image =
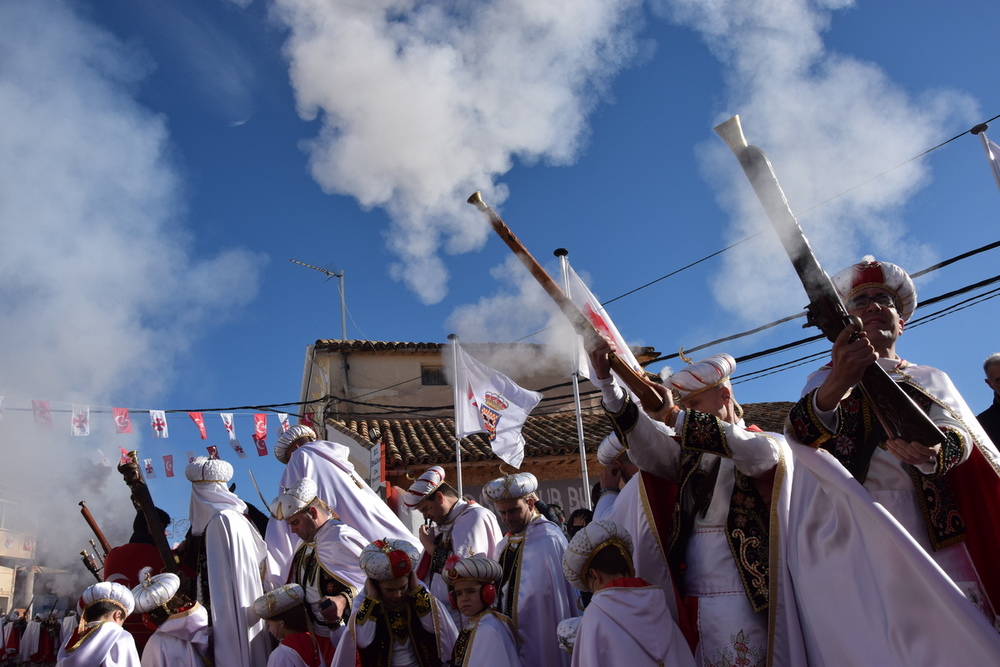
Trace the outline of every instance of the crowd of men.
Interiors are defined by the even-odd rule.
[[[402,501],[427,520],[415,536],[354,471],[344,445],[323,441],[307,426],[294,426],[281,436],[275,454],[287,466],[265,532],[247,520],[248,506],[227,487],[234,469],[222,459],[194,459],[184,471],[191,483],[190,530],[179,575],[152,567],[86,588],[61,637],[40,654],[42,622],[11,616],[4,620],[2,663],[47,662],[63,665],[271,667],[601,666],[908,665],[995,664],[1000,661],[999,604],[1000,456],[983,427],[995,429],[1000,398],[978,421],[943,371],[903,361],[895,346],[917,304],[914,285],[902,268],[868,257],[832,278],[848,313],[859,319],[834,342],[830,362],[810,376],[781,433],[767,433],[745,421],[730,380],[736,364],[731,355],[718,354],[663,376],[654,386],[663,406],[642,406],[611,372],[611,343],[594,344],[589,360],[613,431],[600,445],[601,493],[592,513],[573,514],[570,531],[542,515],[536,476],[522,471],[490,481],[482,491],[489,507],[459,495],[436,465],[412,482]],[[879,397],[863,386],[866,369],[877,364],[939,430],[933,443],[906,439],[894,431]],[[987,384],[1000,396],[1000,354],[986,361]],[[136,615],[154,632],[138,644],[124,624]]]

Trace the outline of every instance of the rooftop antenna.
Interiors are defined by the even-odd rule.
[[[295,259],[289,259],[290,262],[318,271],[328,276],[328,279],[335,277],[339,279],[339,287],[341,307],[341,315],[342,335],[341,340],[346,342],[346,305],[344,285],[344,269],[338,272],[315,266],[306,263]]]

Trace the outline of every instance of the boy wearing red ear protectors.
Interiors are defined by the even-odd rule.
[[[450,602],[467,620],[455,643],[450,664],[456,667],[505,667],[509,666],[520,667],[522,663],[518,655],[519,636],[511,620],[493,608],[497,598],[496,582],[500,579],[502,572],[500,564],[495,560],[481,556],[462,558],[451,556],[445,564],[445,576],[448,581]]]

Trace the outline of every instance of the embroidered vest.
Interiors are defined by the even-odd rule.
[[[368,667],[389,667],[392,663],[392,651],[409,637],[411,648],[415,654],[420,667],[441,667],[442,660],[438,653],[437,638],[435,634],[426,630],[420,622],[421,617],[433,611],[429,592],[424,587],[409,598],[407,606],[400,610],[390,610],[380,602],[367,598],[363,602],[355,620],[357,626],[371,621],[376,624],[375,634],[372,642],[366,647],[358,649],[362,664]]]
[[[799,400],[789,414],[788,421],[797,440],[803,444],[829,451],[862,485],[867,478],[872,456],[877,448],[886,449],[886,433],[863,396],[860,388],[856,387],[838,405],[839,431],[831,434],[820,422],[813,409],[814,390]],[[965,526],[946,475],[959,462],[964,451],[960,435],[953,430],[944,429],[946,438],[938,458],[938,473],[928,477],[909,464],[902,464],[912,479],[932,547],[935,551],[963,540],[965,536]],[[897,383],[923,411],[928,412],[933,402],[929,397],[907,383]]]

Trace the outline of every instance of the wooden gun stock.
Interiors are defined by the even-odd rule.
[[[519,259],[568,319],[578,334],[584,337],[586,346],[591,347],[601,339],[601,334],[585,315],[535,259],[494,210],[483,201],[481,194],[477,190],[467,201],[478,208],[487,218],[492,228]],[[622,381],[639,399],[645,408],[652,411],[662,407],[663,401],[659,394],[652,388],[651,383],[612,352],[609,356],[612,369]]]
[[[81,513],[84,518],[97,538],[100,544],[105,556],[111,549],[110,545],[106,539],[103,533],[84,501],[80,501]]]

